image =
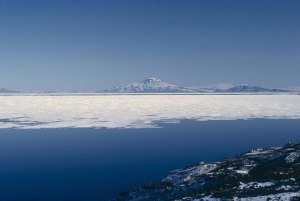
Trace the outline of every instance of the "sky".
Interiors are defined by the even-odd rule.
[[[218,83],[238,83],[258,85],[265,87],[279,87],[300,86],[300,1],[296,0],[139,0],[6,0],[0,0],[0,87],[24,91],[90,91],[108,88],[112,86],[135,82],[150,77],[157,77],[165,81],[183,86],[194,86]]]

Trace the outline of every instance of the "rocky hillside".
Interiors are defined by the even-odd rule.
[[[171,172],[164,178],[160,182],[134,189],[130,191],[122,193],[112,201],[120,201],[133,200],[148,201],[187,200],[199,201],[204,200],[211,201],[234,200],[238,201],[255,200],[300,200],[300,144],[292,144],[290,143],[280,148],[269,148],[253,150],[235,157],[214,163],[201,163]]]

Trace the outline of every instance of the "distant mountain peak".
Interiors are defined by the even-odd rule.
[[[154,77],[149,77],[151,78],[148,78],[142,81],[142,83],[149,84],[163,83],[162,82],[162,80],[158,78]]]
[[[192,93],[196,91],[187,88],[176,86],[178,85],[168,83],[161,80],[161,79],[155,77],[151,77],[136,83],[132,83],[125,85],[114,87],[111,89],[105,90],[99,92],[118,93]]]

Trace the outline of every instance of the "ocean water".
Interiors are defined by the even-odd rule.
[[[269,146],[281,146],[290,141],[295,142],[300,142],[300,120],[278,120],[257,119],[253,120],[190,121],[186,121],[176,124],[164,124],[159,128],[129,129],[88,129],[84,128],[56,129],[0,129],[0,200],[4,201],[8,200],[63,201],[85,201],[99,201],[106,200],[115,195],[128,189],[155,181],[164,176],[168,171],[203,161],[216,161],[255,148]]]
[[[169,171],[203,161],[207,162],[220,160],[255,148],[269,146],[281,146],[288,142],[300,142],[300,95],[294,95],[75,95],[23,95],[14,95],[0,96],[0,201],[103,201],[131,188],[156,181],[162,177]]]

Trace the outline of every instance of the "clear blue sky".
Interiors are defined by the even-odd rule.
[[[188,86],[216,83],[244,83],[272,87],[300,86],[300,0],[155,0],[109,0],[105,1],[95,0],[0,0],[0,87],[29,91],[40,90],[95,90],[139,80],[149,77],[155,76],[172,83]]]

